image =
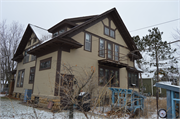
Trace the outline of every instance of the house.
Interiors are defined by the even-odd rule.
[[[88,16],[82,17],[65,19],[53,26],[47,30],[29,23],[27,27],[21,41],[13,58],[18,63],[15,82],[14,96],[19,97],[24,95],[25,89],[32,90],[32,98],[37,97],[39,98],[58,99],[61,94],[60,87],[63,86],[62,82],[64,78],[60,77],[66,75],[68,80],[78,77],[77,79],[83,75],[85,71],[81,70],[83,69],[88,72],[91,66],[96,68],[93,78],[93,86],[96,87],[92,94],[94,97],[98,96],[98,91],[102,90],[107,92],[109,95],[110,91],[107,87],[116,87],[128,89],[134,89],[135,91],[139,91],[138,82],[138,74],[140,71],[135,68],[134,64],[134,60],[138,59],[142,57],[128,31],[120,16],[115,8],[113,8],[99,15]],[[75,67],[74,72],[71,74],[64,70],[63,64]],[[82,80],[77,81],[79,82],[73,81],[73,88],[75,92],[77,89],[77,83],[81,83]],[[111,76],[112,78],[111,82],[104,90],[103,88]],[[82,90],[84,91],[88,91],[88,86]]]
[[[142,73],[142,76],[143,86],[141,86],[141,79],[139,79],[139,84],[141,88],[140,89],[140,90],[143,89],[143,93],[146,95],[147,93],[147,95],[156,96],[156,90],[155,83],[157,82],[156,69],[154,72],[148,73],[146,72]],[[159,73],[159,82],[168,83],[166,84],[171,84],[174,83],[170,80],[165,79],[168,77],[162,73]],[[159,88],[159,96],[161,97],[165,97],[166,95],[166,89]],[[160,69],[160,72],[162,72],[162,69]]]

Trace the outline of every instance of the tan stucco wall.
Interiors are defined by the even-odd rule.
[[[108,18],[106,18],[102,20],[105,25],[108,26],[109,26],[109,22]]]
[[[35,78],[33,95],[45,96],[50,95],[48,96],[53,96],[54,94],[55,79],[56,75],[55,76],[56,72],[57,56],[57,51],[50,53],[41,57],[37,58],[36,69],[35,74]],[[48,58],[51,57],[52,57],[51,64],[51,69],[48,69],[39,71],[40,61],[41,60]]]
[[[14,92],[18,93],[16,92],[20,93],[24,93],[24,90],[27,89],[32,89],[32,84],[29,84],[29,80],[30,68],[31,67],[35,66],[35,61],[34,61],[27,63],[23,64],[23,61],[19,63],[18,62],[17,69],[15,82],[14,91]],[[23,87],[16,87],[18,75],[19,70],[23,70],[21,69],[25,69],[24,80]]]

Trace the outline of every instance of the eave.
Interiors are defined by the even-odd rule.
[[[41,56],[47,54],[51,52],[53,52],[59,49],[59,48],[64,51],[70,52],[70,49],[76,49],[82,47],[83,45],[76,41],[72,39],[68,38],[59,38],[57,37],[44,43],[29,51],[28,50],[28,54],[31,54],[37,56]]]
[[[13,61],[21,62],[24,57],[23,54],[21,54],[17,56],[12,58]]]
[[[143,73],[143,72],[138,70],[134,67],[127,66],[126,68],[129,72],[130,71],[138,73]]]
[[[104,60],[98,60],[98,62],[99,64],[108,66],[112,67],[121,68],[129,66],[128,65],[117,61],[106,59],[102,59]]]

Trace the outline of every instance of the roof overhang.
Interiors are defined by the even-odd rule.
[[[24,57],[23,54],[21,54],[17,56],[12,58],[13,61],[21,62]]]
[[[167,90],[175,91],[176,92],[180,92],[180,86],[171,85],[160,83],[162,82],[159,82],[155,84],[157,86],[155,87],[163,88]]]
[[[29,51],[28,50],[28,54],[33,54],[31,55],[39,56],[55,51],[59,49],[60,48],[65,51],[71,52],[70,51],[70,49],[76,49],[82,47],[83,45],[76,41],[70,38],[59,38],[57,37],[44,43],[40,45]]]
[[[8,73],[12,74],[16,74],[16,71],[18,70],[13,70],[8,72]]]
[[[101,59],[103,60],[98,60],[98,62],[99,64],[113,67],[120,68],[126,67],[129,65],[115,61],[107,59]]]
[[[129,72],[130,71],[138,73],[143,73],[143,72],[138,70],[134,67],[127,66],[126,68]]]

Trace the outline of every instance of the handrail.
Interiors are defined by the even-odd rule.
[[[103,50],[98,50],[98,54],[100,57],[100,51],[104,51],[104,53],[103,54],[105,59],[111,60],[117,62],[127,61],[127,65],[128,63],[128,58],[127,54],[119,53],[121,52],[116,52],[113,50],[105,49],[101,49]],[[108,51],[112,52],[111,55],[112,58],[108,58]],[[118,57],[118,60],[115,60],[115,57]],[[117,55],[114,53],[118,53],[118,55]]]

